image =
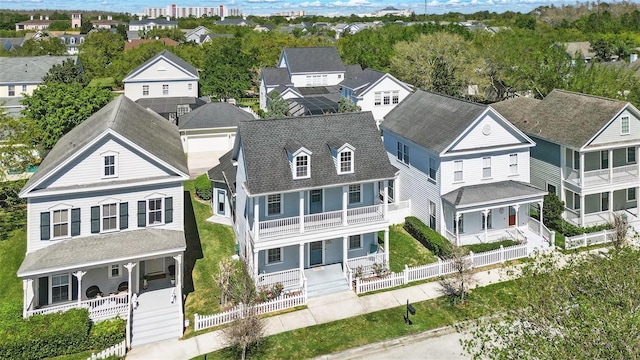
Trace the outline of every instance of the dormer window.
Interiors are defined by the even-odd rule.
[[[338,139],[331,139],[328,143],[332,153],[334,162],[336,167],[337,174],[349,174],[354,173],[354,152],[355,148],[350,144],[345,142]]]
[[[345,149],[339,153],[339,174],[353,173],[353,152],[349,149]]]
[[[103,177],[108,178],[117,177],[117,157],[118,159],[117,153],[110,152],[102,154],[103,160]]]
[[[310,165],[311,167],[311,158],[312,152],[300,144],[292,140],[285,145],[285,147],[291,168],[292,174],[292,179],[304,179],[311,177]]]
[[[301,179],[310,177],[310,167],[309,156],[305,154],[300,154],[295,157],[295,174],[294,179]]]

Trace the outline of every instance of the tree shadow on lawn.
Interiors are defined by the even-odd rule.
[[[194,210],[191,197],[189,191],[184,191],[184,228],[186,244],[186,247],[184,259],[184,286],[183,293],[185,297],[190,293],[194,291],[194,285],[192,273],[196,264],[196,261],[203,258],[203,253],[198,229]]]

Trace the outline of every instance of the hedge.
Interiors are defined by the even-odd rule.
[[[451,255],[452,251],[452,245],[446,238],[434,230],[425,225],[422,221],[415,217],[412,216],[405,218],[404,229],[425,247],[433,252],[437,256],[442,258]]]
[[[125,321],[121,319],[107,320],[94,325],[89,318],[89,313],[87,309],[72,309],[62,313],[35,315],[27,319],[22,319],[22,304],[15,303],[0,305],[0,359],[36,359],[77,353],[88,350],[101,350],[119,343],[125,336]]]
[[[196,196],[203,200],[207,201],[211,200],[212,196],[212,185],[210,180],[208,179],[207,174],[203,174],[195,179],[194,185],[195,189]]]

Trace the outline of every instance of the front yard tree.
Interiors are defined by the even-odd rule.
[[[471,330],[471,339],[463,342],[464,349],[475,358],[506,359],[640,359],[640,348],[637,344],[640,333],[638,310],[640,306],[640,251],[628,248],[613,249],[604,255],[592,256],[588,254],[561,259],[569,262],[566,266],[560,267],[560,255],[548,254],[523,268],[523,277],[515,282],[513,302],[503,313],[496,317],[479,321],[477,328]]]
[[[340,113],[344,113],[357,112],[361,110],[361,108],[357,105],[349,98],[344,98],[343,96],[338,103],[338,112]]]
[[[69,59],[60,64],[56,64],[51,67],[47,74],[42,78],[45,83],[55,82],[67,84],[79,84],[83,86],[87,85],[89,79],[84,73],[81,66],[75,63],[73,59]]]
[[[287,101],[282,98],[277,90],[273,90],[268,96],[269,98],[269,102],[267,106],[266,118],[269,119],[281,118],[289,116],[289,105]]]
[[[466,295],[475,281],[473,269],[473,262],[467,255],[463,248],[454,246],[448,260],[451,261],[454,273],[440,280],[440,284],[444,295],[450,297],[453,301],[453,303],[464,303]]]

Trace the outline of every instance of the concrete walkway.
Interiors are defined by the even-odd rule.
[[[407,299],[412,303],[433,299],[442,295],[438,280],[423,284],[359,297],[352,291],[346,291],[315,298],[309,299],[305,309],[266,318],[265,332],[267,336],[292,330],[343,319],[363,314],[406,305]],[[138,359],[188,359],[226,347],[222,333],[218,330],[184,340],[172,340],[132,349],[127,355],[127,359],[133,360]],[[513,276],[507,276],[507,268],[500,268],[477,272],[475,278],[479,286],[484,286],[508,280]]]

